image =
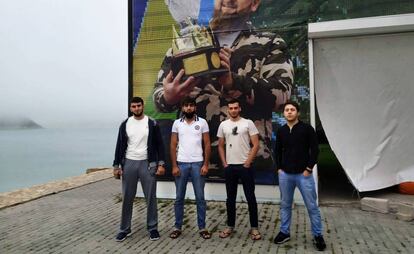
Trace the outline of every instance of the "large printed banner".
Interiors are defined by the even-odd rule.
[[[185,94],[195,98],[197,103],[197,114],[208,121],[212,146],[212,151],[208,181],[222,181],[224,173],[217,153],[217,129],[221,121],[227,118],[226,102],[235,97],[241,102],[242,116],[253,120],[260,133],[260,149],[253,166],[256,170],[256,182],[260,184],[277,184],[273,154],[276,129],[285,123],[280,111],[280,106],[288,99],[297,101],[301,106],[301,119],[309,122],[309,90],[307,64],[307,22],[347,18],[347,15],[362,16],[382,14],[393,6],[397,6],[394,1],[382,1],[382,5],[371,8],[371,13],[367,13],[366,9],[359,8],[361,2],[352,0],[344,1],[268,0],[147,0],[130,0],[132,15],[132,32],[133,50],[131,95],[145,98],[145,113],[160,122],[166,152],[169,156],[169,142],[172,122],[180,116],[179,101]],[[189,23],[202,27],[210,27],[214,39],[220,47],[227,47],[232,50],[230,70],[232,74],[233,84],[230,88],[224,88],[220,76],[206,76],[201,78],[197,85],[186,90],[182,87],[173,87],[164,80],[173,67],[172,49],[176,31],[179,36],[189,35]],[[167,162],[167,175],[165,179],[172,179],[169,165]],[[197,64],[189,65],[195,69],[200,68]]]
[[[279,33],[264,29],[254,24],[253,19],[260,6],[260,1],[235,1],[226,3],[219,1],[189,1],[171,0],[169,1],[149,1],[145,3],[139,1],[140,8],[135,8],[135,17],[144,16],[143,20],[134,17],[134,31],[141,31],[136,33],[133,64],[134,76],[133,95],[145,98],[147,114],[156,119],[160,123],[168,154],[168,145],[172,122],[180,116],[180,101],[186,94],[196,99],[198,116],[206,119],[209,125],[212,150],[208,180],[219,180],[223,179],[223,170],[218,156],[216,135],[219,124],[227,118],[227,101],[236,98],[240,101],[243,117],[253,120],[260,133],[260,148],[253,165],[256,170],[257,183],[275,184],[275,168],[273,156],[274,131],[283,121],[279,113],[280,106],[292,97],[294,79],[293,62],[286,43]],[[220,74],[199,77],[197,85],[182,92],[179,87],[174,87],[165,80],[169,72],[173,69],[172,42],[175,29],[181,37],[190,36],[194,26],[205,27],[211,29],[213,38],[220,47],[227,47],[232,49],[230,69],[232,73],[233,86],[225,90],[220,78]],[[139,15],[139,11],[145,9],[144,15]],[[194,69],[198,66],[189,66]]]

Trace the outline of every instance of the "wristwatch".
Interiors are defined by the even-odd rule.
[[[312,170],[307,167],[305,170],[308,171],[311,175],[313,172],[313,170]]]

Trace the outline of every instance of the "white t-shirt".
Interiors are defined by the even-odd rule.
[[[250,149],[250,137],[259,133],[256,127],[252,121],[241,117],[238,121],[233,121],[228,119],[222,122],[219,127],[217,133],[217,137],[225,139],[226,145],[226,160],[227,164],[244,164],[248,157]]]
[[[209,128],[207,123],[205,119],[196,116],[194,121],[189,124],[182,118],[174,121],[172,128],[172,132],[178,134],[178,148],[177,161],[182,162],[199,162],[204,160],[203,154],[202,141],[202,134],[209,132]]]
[[[126,131],[128,138],[128,144],[126,154],[126,159],[137,160],[145,160],[148,158],[147,151],[147,144],[149,132],[148,121],[148,117],[145,115],[143,119],[137,120],[132,116],[127,120],[126,127]]]

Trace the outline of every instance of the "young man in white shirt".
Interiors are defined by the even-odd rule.
[[[181,118],[174,121],[172,128],[170,148],[170,152],[172,167],[172,173],[175,178],[176,190],[176,199],[174,209],[176,218],[174,228],[169,237],[174,239],[180,236],[182,228],[184,212],[184,201],[188,179],[190,176],[191,178],[196,199],[197,211],[197,222],[200,236],[205,239],[211,238],[211,234],[206,228],[205,218],[206,216],[206,204],[204,196],[205,177],[208,172],[210,153],[210,145],[209,128],[205,119],[201,118],[196,115],[196,100],[190,97],[186,97],[182,102],[182,106],[181,110],[183,115]]]
[[[140,180],[147,204],[147,226],[150,236],[150,240],[158,240],[160,237],[157,227],[158,221],[157,210],[156,187],[156,180],[155,175],[163,175],[165,171],[164,166],[164,149],[161,135],[158,124],[144,114],[144,101],[139,97],[133,97],[130,102],[130,111],[132,115],[120,124],[113,165],[114,169],[113,173],[116,178],[122,177],[122,213],[120,229],[116,237],[116,241],[120,242],[126,239],[131,233],[131,223],[133,203],[136,194],[138,179]]]
[[[251,165],[259,148],[259,144],[258,131],[253,122],[240,116],[241,108],[238,99],[231,99],[227,105],[230,118],[222,122],[218,129],[217,136],[219,139],[218,149],[220,158],[223,164],[225,172],[225,178],[227,197],[226,205],[227,207],[227,226],[219,235],[222,239],[230,236],[235,226],[237,188],[239,179],[241,180],[244,192],[247,200],[251,227],[250,234],[252,240],[260,240],[261,236],[258,230],[258,217],[256,197],[254,192],[255,188],[255,172]]]

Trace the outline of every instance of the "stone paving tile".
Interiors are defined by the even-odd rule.
[[[144,200],[138,199],[134,204],[133,235],[120,243],[114,241],[120,218],[121,207],[120,192],[120,182],[113,179],[108,179],[80,187],[0,210],[0,253],[173,253],[318,253],[313,248],[307,212],[303,206],[295,206],[292,216],[291,236],[292,240],[282,245],[273,245],[273,239],[278,232],[279,222],[279,206],[265,203],[258,206],[260,229],[263,239],[255,242],[250,239],[248,233],[250,227],[246,203],[237,203],[237,224],[234,234],[227,239],[220,239],[217,232],[225,226],[226,216],[224,202],[208,202],[207,225],[213,234],[212,240],[204,240],[199,237],[196,222],[196,205],[190,201],[186,203],[183,233],[178,239],[173,240],[168,237],[174,223],[173,200],[159,200],[159,230],[162,236],[159,241],[150,241],[146,228],[146,206]],[[395,215],[366,212],[352,206],[336,207],[322,206],[321,210],[324,224],[325,236],[328,246],[326,253],[410,253],[414,247],[414,222],[405,222],[395,219]]]

